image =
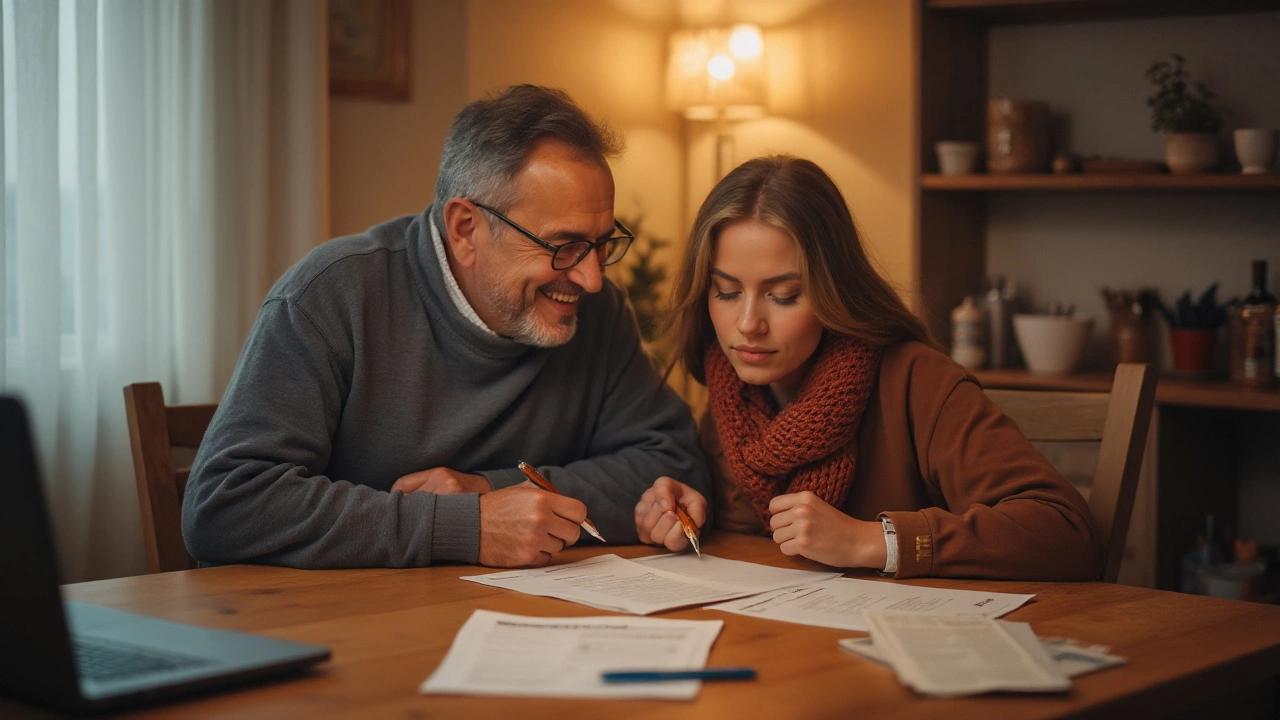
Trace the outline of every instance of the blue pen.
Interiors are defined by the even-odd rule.
[[[743,666],[711,668],[692,670],[681,670],[615,671],[602,673],[602,680],[607,683],[652,682],[674,680],[746,680],[755,679],[756,673],[755,668]]]

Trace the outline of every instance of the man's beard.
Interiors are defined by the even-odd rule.
[[[511,337],[514,341],[524,344],[542,348],[551,348],[566,344],[571,340],[576,332],[577,319],[576,315],[562,317],[554,326],[548,327],[544,320],[535,316],[538,314],[535,308],[531,308],[516,321],[517,329]]]
[[[501,318],[501,328],[491,328],[496,332],[522,344],[543,348],[551,348],[567,344],[576,333],[577,314],[560,317],[555,323],[548,323],[536,307],[536,295],[530,302],[523,295],[516,297],[494,295],[489,303],[494,316]],[[576,295],[580,298],[586,296],[581,287],[570,281],[563,279],[535,290],[539,295],[544,288],[553,293]],[[514,283],[504,279],[495,279],[489,287],[511,287]]]

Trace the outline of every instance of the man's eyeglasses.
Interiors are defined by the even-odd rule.
[[[615,218],[614,224],[617,235],[592,242],[583,240],[557,245],[550,244],[506,217],[495,209],[480,203],[471,201],[477,206],[498,218],[515,230],[552,253],[551,263],[554,270],[567,270],[577,265],[593,251],[597,252],[601,266],[607,266],[622,260],[634,238],[634,234]]]

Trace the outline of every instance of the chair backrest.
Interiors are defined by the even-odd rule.
[[[1098,441],[1100,446],[1088,502],[1104,550],[1103,582],[1115,582],[1118,576],[1137,489],[1139,474],[1155,398],[1156,374],[1147,364],[1124,363],[1117,366],[1110,394],[1048,391],[987,389],[987,394],[1018,426],[1027,439],[1033,441]]]
[[[123,388],[149,569],[153,573],[197,568],[197,562],[188,554],[181,532],[182,497],[190,470],[190,464],[216,409],[217,404],[166,406],[160,383],[133,383]]]

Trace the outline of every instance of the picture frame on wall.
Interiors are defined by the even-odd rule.
[[[329,88],[331,96],[393,101],[409,100],[409,13],[408,0],[328,0],[328,32]]]

